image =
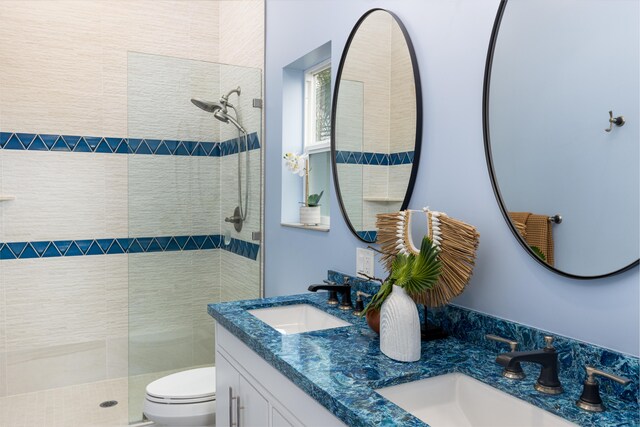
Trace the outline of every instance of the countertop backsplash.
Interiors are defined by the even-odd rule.
[[[586,379],[585,365],[591,365],[599,369],[630,379],[630,383],[624,386],[606,379],[598,379],[602,396],[640,403],[640,359],[635,357],[559,335],[454,305],[450,304],[444,307],[428,310],[429,320],[442,328],[451,336],[486,348],[493,351],[497,354],[509,351],[507,346],[485,338],[485,334],[493,334],[519,342],[517,352],[544,348],[544,336],[549,335],[554,337],[554,346],[559,354],[560,371],[578,385]],[[371,294],[375,293],[379,287],[378,283],[355,277],[329,269],[327,279],[342,284],[345,276],[349,276],[353,289],[353,300],[357,290]],[[423,306],[418,306],[422,323],[424,314]]]

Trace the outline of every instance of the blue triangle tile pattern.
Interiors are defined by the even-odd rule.
[[[413,151],[393,153],[388,154],[384,153],[363,152],[338,150],[335,152],[336,163],[341,164],[381,165],[382,166],[396,165],[409,164],[413,163],[414,155]]]
[[[16,135],[11,135],[11,136],[6,143],[3,148],[5,149],[20,150],[24,150],[26,149],[20,141]]]
[[[0,247],[0,260],[5,260],[16,259],[16,257],[6,244],[2,244]]]
[[[73,151],[82,138],[78,136],[62,135],[56,143],[56,145],[60,144],[60,143],[65,145],[67,146],[67,150],[71,150]],[[83,140],[83,144],[88,148],[88,146]]]
[[[48,150],[51,150],[55,143],[59,138],[62,138],[58,135],[54,135],[40,134],[40,137],[46,146]]]
[[[40,137],[36,135],[35,137],[27,149],[30,150],[44,151],[48,151],[48,148]]]
[[[255,132],[247,135],[246,142],[244,137],[236,138],[221,142],[215,142],[180,140],[108,137],[42,134],[0,132],[0,149],[39,151],[56,151],[116,154],[165,155],[208,157],[218,157],[235,154],[246,151],[248,146],[249,151],[261,148],[258,136]],[[354,152],[347,152],[353,154],[353,162],[357,163],[364,153]]]
[[[375,242],[377,239],[377,231],[373,230],[369,230],[371,231],[357,231],[358,236],[362,239],[368,242]]]
[[[43,258],[54,257],[58,257],[62,256],[61,254],[55,245],[54,245],[52,241],[45,251],[42,256]]]
[[[225,246],[223,236],[217,234],[213,235],[173,236],[126,238],[108,239],[110,238],[50,241],[14,242],[0,243],[0,260],[59,257],[109,255],[116,254],[185,251],[222,249],[253,260],[257,260],[260,245],[255,243],[232,238],[229,244]]]
[[[106,140],[106,139],[103,138],[97,146],[94,151],[98,153],[113,153],[113,151]]]
[[[145,141],[149,148],[151,152],[155,154],[159,147],[161,143],[161,140],[153,139],[145,139]]]
[[[10,138],[11,138],[12,134],[13,133],[5,132],[0,132],[0,148],[4,148]]]
[[[38,254],[37,253],[30,244],[27,244],[24,249],[20,255],[20,259],[37,258],[38,258]]]
[[[121,245],[118,240],[114,240],[110,246],[109,247],[106,253],[111,255],[112,254],[121,254],[125,253],[125,251]]]

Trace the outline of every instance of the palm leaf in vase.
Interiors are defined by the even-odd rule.
[[[438,258],[438,249],[428,236],[424,236],[422,242],[419,254],[396,254],[392,264],[390,275],[382,284],[379,291],[373,296],[363,313],[364,314],[372,310],[380,310],[383,302],[390,295],[393,285],[403,287],[409,295],[414,296],[418,295],[432,288],[437,283],[443,266]]]

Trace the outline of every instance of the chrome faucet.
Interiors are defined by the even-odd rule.
[[[325,281],[326,285],[312,285],[307,288],[311,292],[316,292],[319,290],[325,290],[329,291],[328,305],[336,305],[337,301],[336,294],[339,293],[342,295],[339,307],[342,310],[351,310],[353,306],[351,298],[351,286],[347,277],[346,276],[343,285],[339,285],[334,282]]]
[[[534,386],[537,391],[547,394],[557,394],[562,393],[563,389],[558,377],[558,354],[556,350],[553,346],[553,337],[549,336],[544,337],[546,345],[542,350],[526,351],[514,351],[498,355],[495,361],[502,366],[508,371],[516,370],[520,362],[529,362],[541,365],[541,372]]]

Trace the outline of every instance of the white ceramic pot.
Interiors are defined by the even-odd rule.
[[[394,285],[392,292],[382,304],[380,318],[380,349],[384,354],[392,359],[404,362],[412,362],[420,359],[421,351],[421,346],[420,323],[417,307],[415,303],[402,287]]]
[[[316,225],[320,224],[321,220],[321,206],[306,207],[308,206],[300,206],[300,223],[304,225]]]

